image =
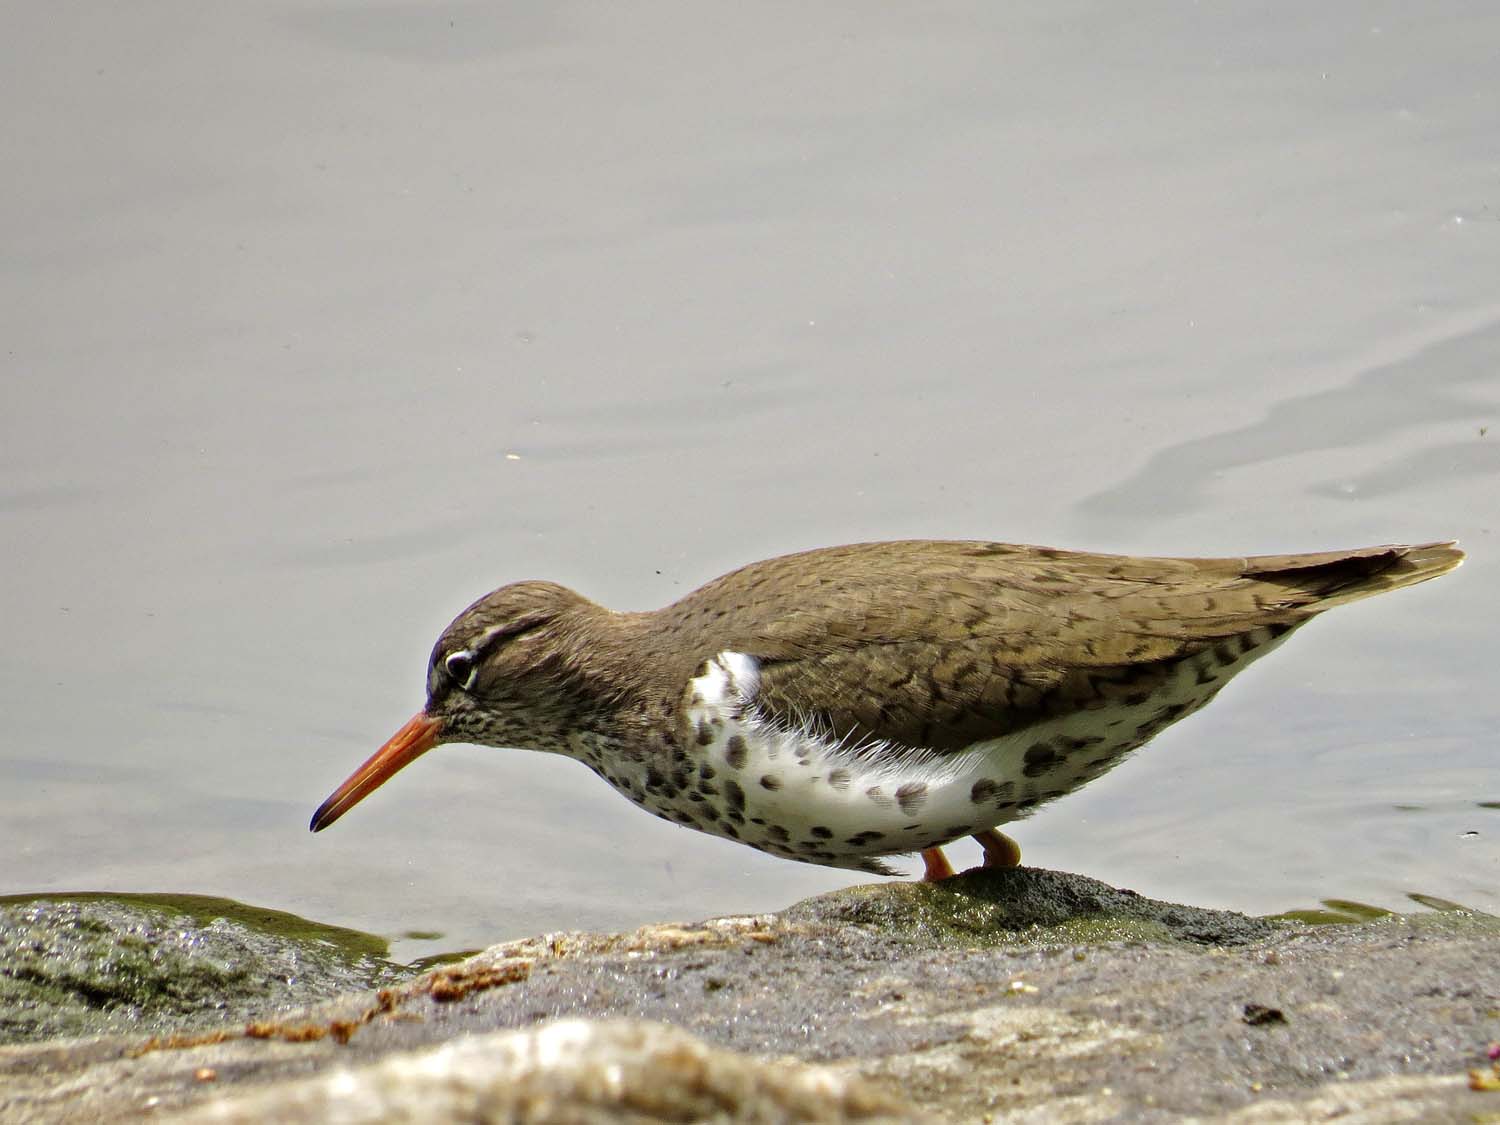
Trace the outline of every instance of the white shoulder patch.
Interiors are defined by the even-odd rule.
[[[712,711],[737,714],[752,705],[759,690],[759,663],[755,658],[742,653],[725,650],[710,660],[704,673],[691,681],[691,691],[701,699],[701,705]]]

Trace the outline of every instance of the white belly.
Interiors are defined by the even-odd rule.
[[[697,741],[687,748],[688,763],[671,782],[653,770],[659,785],[646,781],[632,797],[658,815],[786,857],[832,866],[881,869],[875,857],[917,851],[1030,815],[1038,807],[1101,775],[1161,729],[1205,704],[1231,675],[1282,640],[1265,637],[1240,648],[1211,650],[1181,662],[1172,678],[1137,706],[1118,703],[1047,720],[1015,733],[955,751],[915,751],[876,744],[848,745],[807,727],[779,727],[761,718],[753,707],[759,681],[758,662],[742,653],[722,652],[690,685],[686,703]]]

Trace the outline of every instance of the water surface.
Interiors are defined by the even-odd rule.
[[[1334,898],[1403,909],[1415,894],[1500,909],[1500,707],[1490,649],[1500,597],[1493,533],[1500,489],[1500,257],[1493,55],[1500,13],[1468,4],[1121,8],[1104,4],[706,8],[685,4],[177,4],[82,4],[18,13],[0,50],[11,90],[0,111],[11,163],[0,205],[0,522],[7,580],[1,587],[0,893],[91,890],[219,895],[392,937],[405,957],[534,932],[773,908],[858,877],[780,861],[645,817],[574,763],[516,752],[444,747],[317,838],[305,826],[317,802],[420,704],[427,649],[454,612],[503,581],[548,576],[622,609],[658,606],[736,564],[806,546],[904,536],[982,537],[1127,552],[1233,554],[1461,537],[1473,558],[1453,577],[1331,614],[1110,776],[1016,829],[1030,861],[1205,905],[1271,912]]]

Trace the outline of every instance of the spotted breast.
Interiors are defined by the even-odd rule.
[[[1029,816],[1039,806],[1072,791],[1110,769],[1165,727],[1205,705],[1234,673],[1276,646],[1290,629],[1261,628],[1179,660],[1153,691],[1106,693],[1121,684],[1100,684],[1099,705],[1048,718],[1023,730],[948,750],[901,746],[882,739],[844,736],[806,716],[778,718],[757,708],[760,662],[744,653],[724,652],[709,661],[691,682],[685,708],[690,729],[670,770],[648,764],[639,771],[639,784],[624,783],[623,792],[656,815],[790,859],[891,874],[878,857],[925,850]]]

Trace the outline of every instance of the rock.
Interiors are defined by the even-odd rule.
[[[892,883],[857,886],[806,900],[785,912],[787,920],[872,926],[885,935],[927,944],[998,946],[1018,944],[1096,943],[1111,941],[1182,941],[1206,945],[1237,945],[1272,935],[1277,923],[1233,913],[1164,903],[1084,877],[1032,868],[1000,870],[977,868],[939,883]]]
[[[1500,984],[1500,920],[1458,909],[1343,926],[1272,922],[1156,902],[1079,877],[1022,869],[970,873],[935,887],[888,884],[837,891],[776,914],[654,926],[623,934],[560,933],[509,943],[395,985],[208,1031],[151,1040],[118,1037],[0,1049],[0,1118],[8,1122],[126,1119],[148,1110],[200,1115],[189,1120],[277,1119],[301,1112],[326,1120],[367,1120],[368,1106],[401,1121],[400,1086],[435,1073],[424,1121],[515,1120],[522,1111],[505,1089],[535,1090],[550,1120],[588,1121],[712,1104],[782,1120],[809,1088],[835,1099],[807,1111],[821,1121],[926,1114],[949,1120],[1059,1121],[1152,1120],[1294,1121],[1347,1110],[1354,1121],[1431,1120],[1500,1113],[1500,1096],[1466,1080],[1469,1069],[1486,1066]],[[814,1068],[784,1087],[788,1057]],[[637,1103],[636,1089],[665,1100]]]
[[[385,960],[385,943],[370,936],[208,896],[100,895],[0,899],[0,1043],[92,1034],[184,1031],[383,984],[411,975]]]
[[[920,1120],[917,1109],[848,1072],[787,1061],[771,1063],[708,1046],[699,1039],[666,1025],[627,1021],[558,1020],[535,1029],[466,1037],[432,1050],[401,1053],[360,1071],[337,1069],[328,1074],[241,1097],[228,1098],[171,1119],[184,1125],[258,1125],[262,1123],[469,1122],[541,1122],[557,1125],[674,1121],[763,1122],[891,1122]]]

